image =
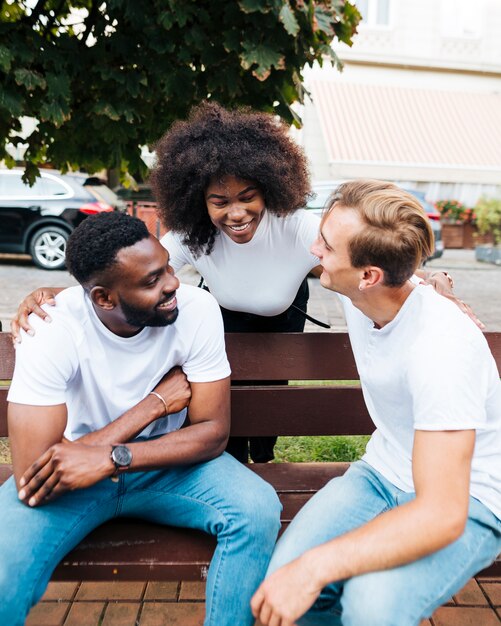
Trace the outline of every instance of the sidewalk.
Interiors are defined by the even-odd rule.
[[[118,583],[51,583],[42,601],[32,609],[25,626],[202,626],[204,617],[204,583],[199,582],[163,583],[124,582]],[[430,620],[423,621],[421,626],[499,626],[501,622],[501,582],[490,579],[472,580],[447,605],[438,609]]]

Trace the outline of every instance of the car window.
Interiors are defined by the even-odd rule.
[[[118,200],[118,197],[110,188],[103,184],[95,186],[93,185],[85,185],[85,189],[91,193],[98,201],[103,201],[113,206],[117,204]]]
[[[32,187],[26,184],[22,180],[22,172],[5,172],[0,175],[2,182],[0,188],[0,193],[1,197],[6,199],[27,198],[32,198],[41,196],[44,192],[44,181],[40,179],[37,179]]]
[[[32,186],[23,182],[21,171],[0,172],[0,197],[4,200],[47,199],[58,198],[67,198],[74,195],[72,189],[66,184],[50,174],[42,173],[42,176],[37,178]]]
[[[46,195],[55,196],[66,196],[68,193],[68,188],[59,181],[51,177],[43,176],[43,179],[45,187],[44,191]]]

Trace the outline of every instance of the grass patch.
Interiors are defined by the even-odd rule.
[[[289,380],[288,383],[289,386],[360,386],[360,380]]]
[[[349,462],[357,460],[363,455],[369,436],[305,436],[301,437],[279,437],[275,450],[276,462],[333,462],[338,461]],[[0,438],[0,463],[11,463],[11,458],[8,438]]]
[[[11,462],[11,457],[9,443],[7,438],[0,438],[0,463],[6,463],[10,464]]]
[[[299,437],[279,437],[275,449],[275,462],[351,462],[359,459],[365,451],[369,436],[301,436]]]

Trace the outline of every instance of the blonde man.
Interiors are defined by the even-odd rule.
[[[333,480],[300,511],[277,546],[266,579],[252,600],[253,613],[267,626],[289,626],[296,623],[354,626],[416,626],[480,570],[494,560],[501,549],[501,387],[496,366],[482,333],[458,308],[412,277],[432,248],[433,236],[425,215],[415,199],[392,184],[369,180],[346,183],[334,194],[312,251],[322,263],[321,285],[340,293],[367,406],[376,427],[362,460],[353,464],[344,476]]]

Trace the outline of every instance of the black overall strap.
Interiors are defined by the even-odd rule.
[[[332,328],[331,327],[330,325],[315,318],[307,314],[305,311],[293,304],[290,307],[302,314],[306,319],[319,326],[328,329]]]

